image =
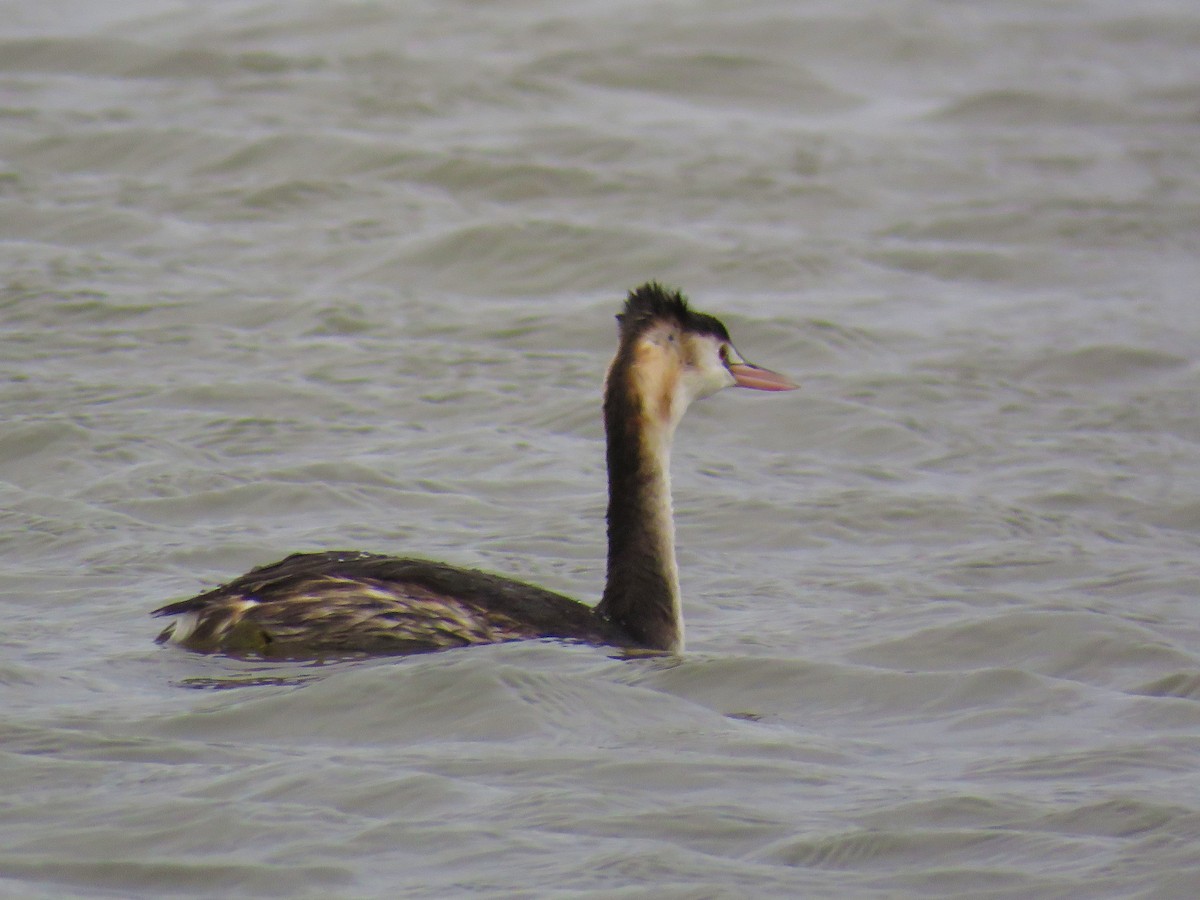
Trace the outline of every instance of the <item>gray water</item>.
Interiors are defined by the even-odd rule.
[[[417,897],[482,896],[1195,898],[1200,892],[1200,10],[1190,0],[1023,2],[352,2],[14,1],[0,15],[0,612],[0,895],[16,897]],[[623,291],[652,277],[677,285],[727,322],[743,355],[801,380],[804,391],[777,397],[730,391],[693,407],[678,437],[673,469],[689,646],[679,658],[622,659],[601,649],[534,643],[316,666],[204,657],[154,645],[150,609],[300,549],[353,548],[422,555],[509,573],[593,602],[602,584],[604,482],[598,395]]]

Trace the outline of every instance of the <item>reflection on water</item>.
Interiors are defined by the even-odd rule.
[[[374,896],[643,891],[762,896],[1193,896],[1197,879],[1200,633],[1196,610],[1200,485],[1197,128],[1200,16],[1186,3],[963,7],[932,3],[675,5],[555,4],[85,4],[18,4],[0,27],[1,501],[4,846],[0,871],[20,896]],[[614,657],[599,649],[536,643],[314,666],[197,656],[155,646],[149,610],[295,550],[347,547],[418,554],[511,574],[593,602],[603,579],[603,452],[597,402],[622,292],[652,277],[679,285],[729,323],[742,350],[803,382],[786,403],[718,396],[693,408],[676,441],[674,481],[690,651],[680,659]]]

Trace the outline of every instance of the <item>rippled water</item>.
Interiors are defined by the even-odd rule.
[[[17,897],[285,896],[1044,897],[1195,897],[1200,878],[1200,92],[1200,14],[1190,2],[987,3],[213,2],[10,3],[0,25],[0,510],[0,798],[0,894]],[[603,451],[597,400],[622,292],[652,276],[680,286],[728,323],[744,355],[801,379],[805,391],[775,398],[729,392],[693,408],[677,441],[674,475],[690,649],[678,659],[617,659],[598,649],[536,643],[320,666],[242,662],[156,647],[150,609],[298,549],[342,547],[421,554],[510,573],[593,601],[602,580]]]

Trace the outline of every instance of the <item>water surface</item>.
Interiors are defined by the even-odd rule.
[[[14,897],[441,896],[1194,897],[1200,878],[1200,354],[1200,14],[1188,3],[795,3],[287,3],[13,3],[0,26],[0,611],[0,893]],[[804,391],[774,398],[730,391],[693,408],[677,439],[674,476],[689,648],[680,658],[619,659],[600,649],[537,643],[319,666],[232,660],[155,647],[149,610],[299,549],[350,547],[422,555],[505,572],[593,601],[602,586],[604,489],[599,394],[622,292],[651,277],[679,285],[728,323],[743,354],[801,380]]]

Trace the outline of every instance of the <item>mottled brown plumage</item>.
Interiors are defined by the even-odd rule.
[[[157,610],[155,616],[197,616],[196,625],[182,641],[191,649],[289,657],[326,653],[404,654],[503,641],[549,637],[622,645],[622,635],[586,606],[561,595],[497,575],[420,560],[349,551],[294,554],[272,565],[260,567],[217,589]],[[159,639],[171,638],[169,628]]]
[[[671,436],[688,403],[725,387],[739,385],[764,390],[787,390],[796,387],[779,375],[744,363],[732,348],[727,330],[716,318],[691,311],[682,295],[651,282],[630,293],[620,316],[620,344],[607,377],[604,408],[609,484],[607,584],[601,602],[594,608],[555,593],[497,575],[427,561],[348,551],[295,554],[200,595],[159,608],[153,615],[180,617],[158,636],[198,651],[285,658],[351,654],[404,654],[515,640],[549,638],[673,652],[682,649],[683,635],[670,503],[668,467]]]

